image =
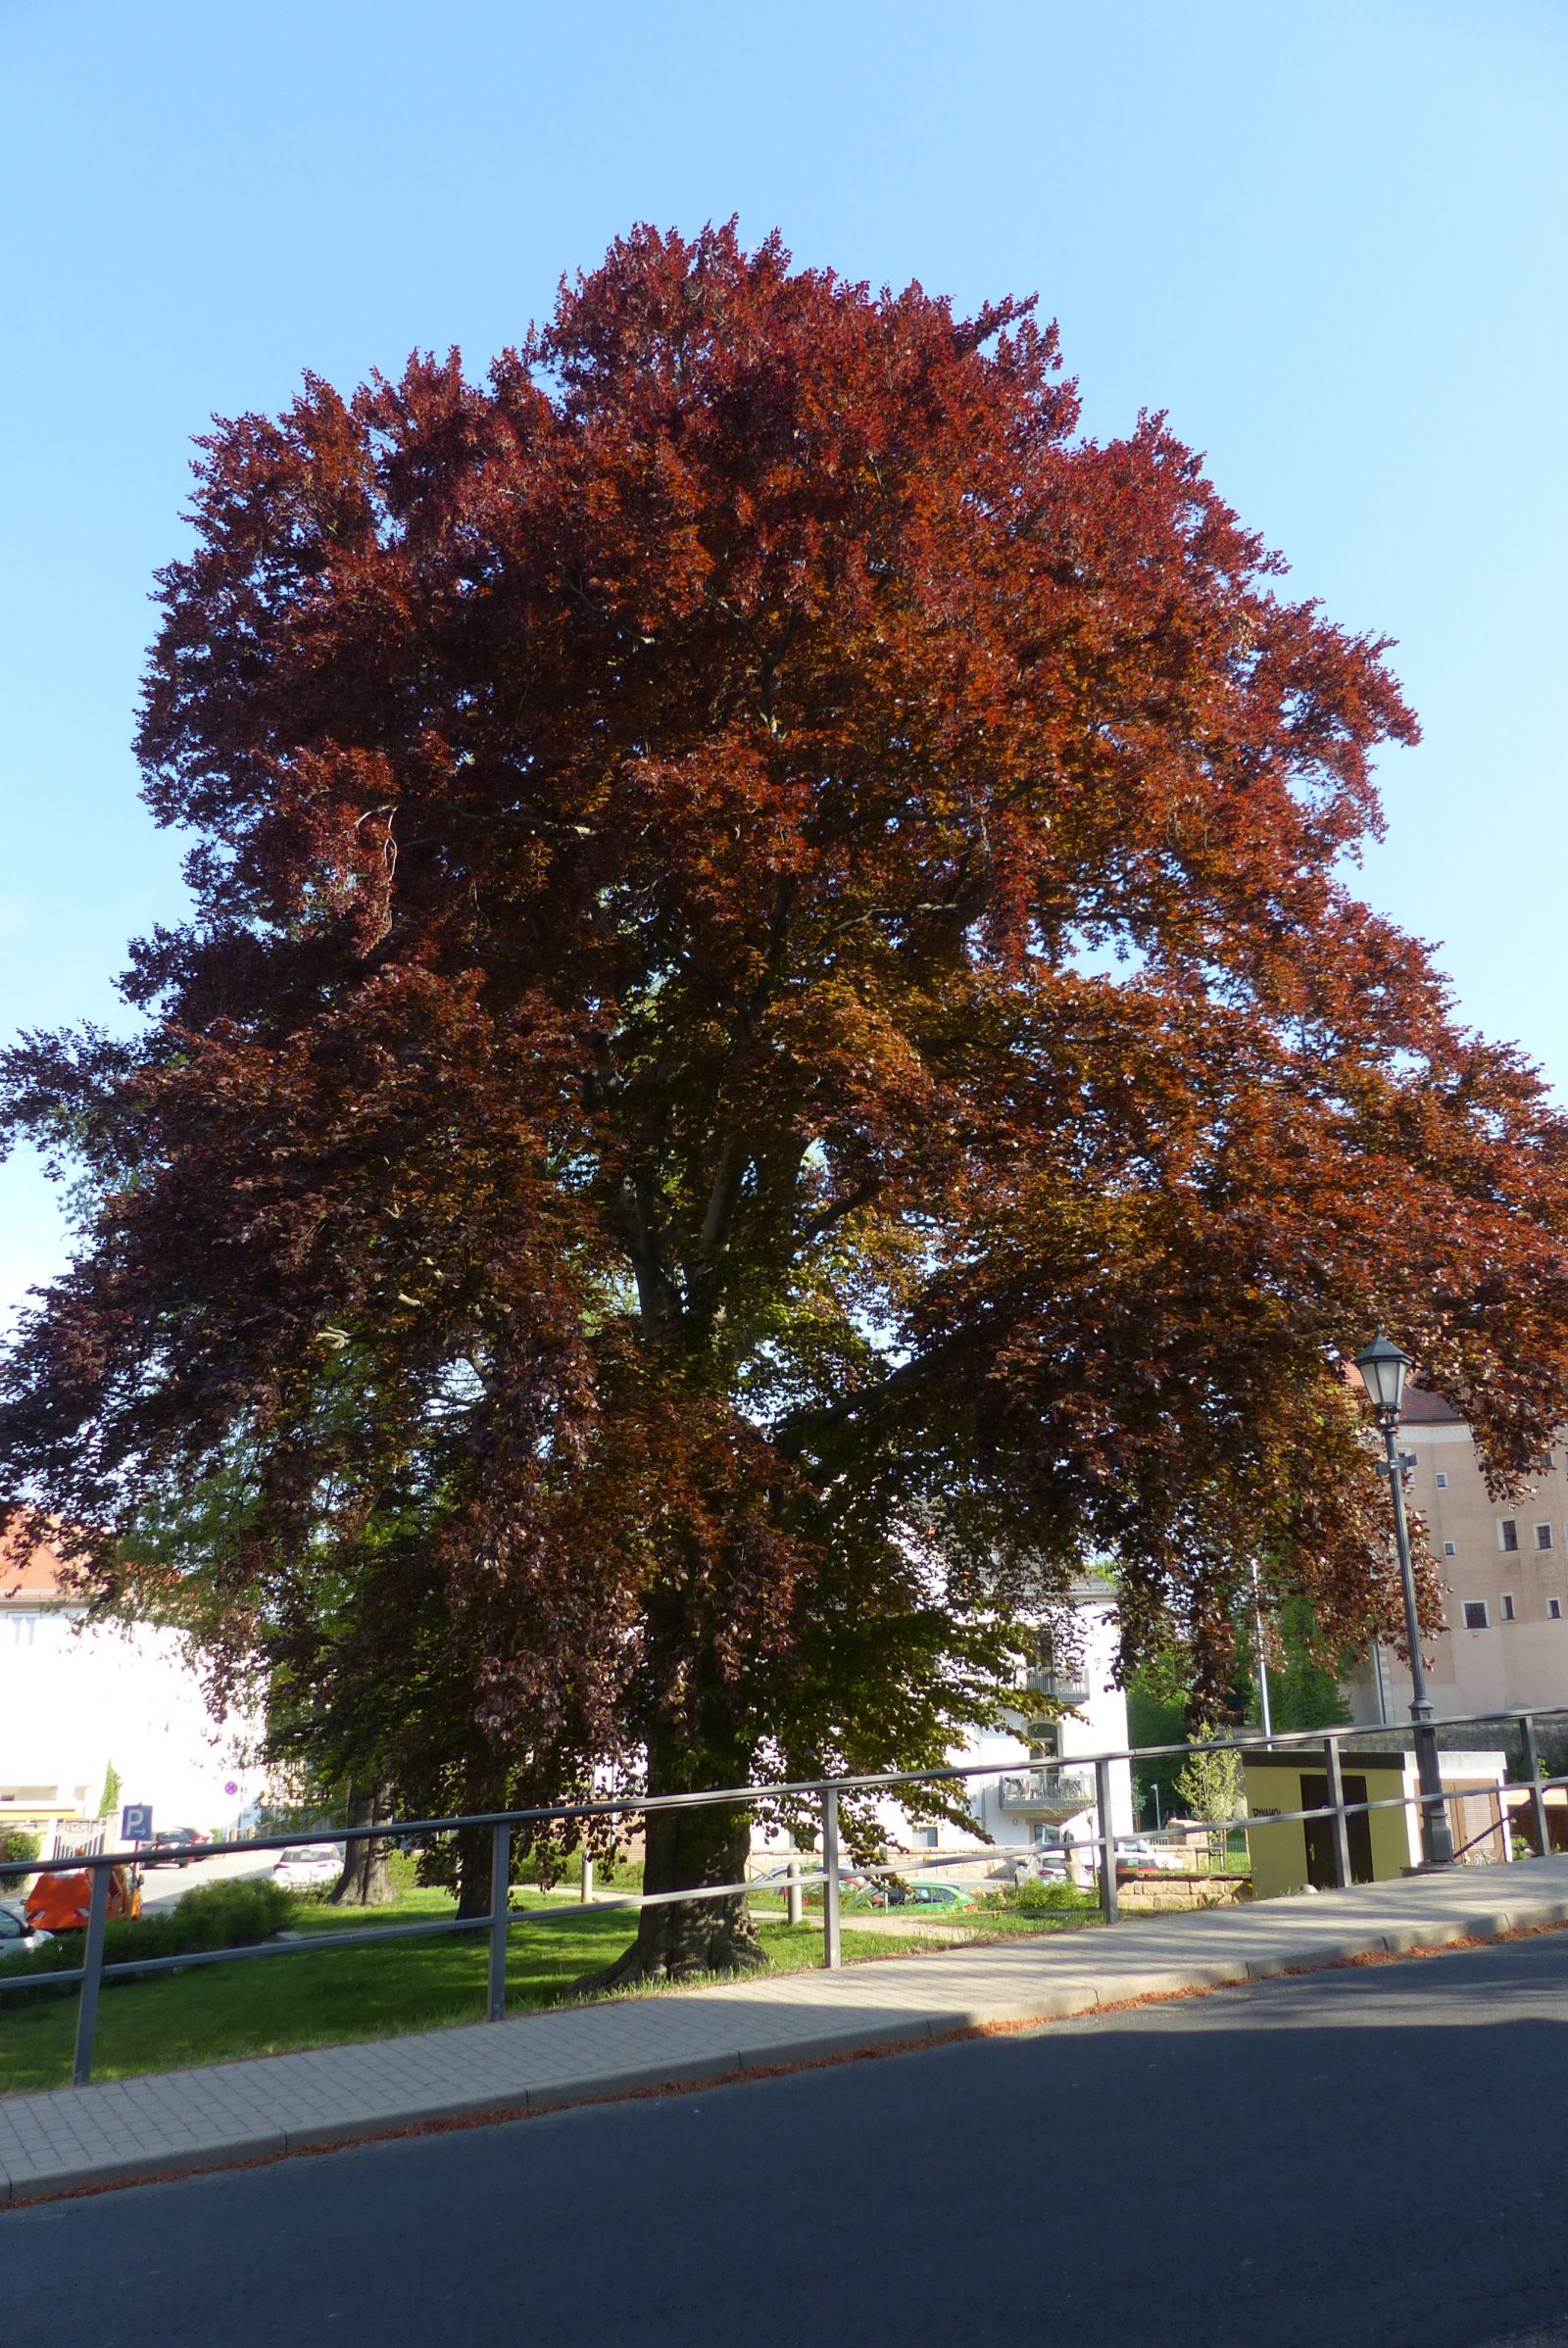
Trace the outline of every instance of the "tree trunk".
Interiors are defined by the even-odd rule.
[[[616,1962],[577,1982],[578,1989],[601,1989],[653,1981],[681,1981],[705,1974],[757,1970],[766,1961],[743,1893],[697,1901],[674,1901],[641,1910],[637,1938]],[[654,1811],[646,1815],[644,1892],[654,1894],[743,1881],[750,1844],[750,1813],[742,1807],[715,1805],[691,1810]]]
[[[480,1918],[492,1914],[492,1831],[486,1826],[459,1829],[455,1836],[458,1872],[458,1918],[465,1920]]]
[[[328,1898],[330,1904],[367,1907],[388,1905],[396,1897],[388,1876],[388,1842],[367,1836],[348,1843],[342,1874]],[[372,1823],[388,1804],[387,1788],[372,1784],[362,1790],[351,1786],[348,1803],[348,1825],[352,1827]]]

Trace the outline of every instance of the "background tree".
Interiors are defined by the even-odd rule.
[[[1246,1812],[1242,1754],[1233,1747],[1199,1746],[1194,1748],[1175,1779],[1176,1793],[1188,1815],[1218,1830],[1208,1837],[1210,1864],[1224,1865],[1229,1837],[1223,1830]]]
[[[1342,1685],[1360,1658],[1354,1651],[1327,1652],[1317,1636],[1309,1602],[1298,1595],[1284,1599],[1275,1622],[1264,1627],[1272,1723],[1281,1733],[1347,1723],[1350,1716]],[[1255,1720],[1260,1717],[1257,1688],[1258,1663],[1255,1635],[1249,1622],[1246,1654],[1240,1683],[1241,1718]]]
[[[138,743],[152,810],[192,833],[193,919],[137,947],[126,990],[146,1019],[135,1041],[32,1038],[8,1059],[10,1116],[81,1176],[82,1246],[21,1333],[0,1409],[0,1480],[80,1527],[79,1567],[102,1595],[125,1577],[112,1539],[161,1494],[244,1463],[233,1540],[214,1567],[222,1651],[294,1640],[311,1693],[349,1623],[365,1686],[395,1683],[410,1621],[462,1667],[421,1680],[434,1742],[544,1794],[610,1773],[659,1791],[937,1758],[1014,1667],[1009,1616],[1094,1556],[1117,1561],[1130,1662],[1181,1620],[1204,1701],[1232,1673],[1239,1559],[1285,1557],[1329,1639],[1396,1634],[1381,1492],[1336,1354],[1381,1320],[1462,1406],[1497,1474],[1522,1473],[1559,1416],[1568,1343],[1564,1132],[1531,1070],[1455,1030],[1424,952],[1348,896],[1342,869],[1378,819],[1369,756],[1415,730],[1380,654],[1274,589],[1278,567],[1157,416],[1108,444],[1083,440],[1051,331],[1011,301],[965,320],[916,287],[879,296],[715,229],[690,242],[639,229],[480,383],[427,356],[347,397],[311,378],[287,415],[222,423],[201,446],[191,555],[168,567]],[[646,1910],[631,1970],[743,1963],[755,1948],[734,1901]],[[715,1809],[650,1820],[650,1889],[734,1881],[746,1820]]]

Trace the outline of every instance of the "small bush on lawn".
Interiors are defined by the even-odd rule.
[[[1069,1883],[1027,1881],[1017,1886],[1013,1896],[1013,1906],[1026,1913],[1083,1909],[1096,1905],[1094,1896]]]
[[[42,1837],[38,1833],[13,1827],[0,1834],[0,1862],[29,1862],[37,1860],[41,1853]],[[4,1884],[0,1884],[0,1894],[20,1889],[16,1879],[9,1879]]]
[[[286,1927],[295,1909],[292,1897],[268,1878],[199,1885],[184,1893],[171,1914],[142,1920],[110,1918],[105,1927],[105,1962],[109,1965],[253,1945],[270,1938]],[[82,1963],[83,1933],[63,1932],[42,1948],[5,1961],[0,1968],[6,1978],[72,1969]],[[31,1999],[31,1991],[7,1991],[0,2011]],[[74,1985],[42,1989],[36,1995],[75,1995]]]
[[[169,1922],[178,1936],[177,1951],[196,1951],[257,1944],[286,1928],[294,1911],[292,1896],[269,1877],[216,1883],[191,1888],[179,1899]]]

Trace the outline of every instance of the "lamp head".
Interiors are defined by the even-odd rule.
[[[1380,1419],[1396,1420],[1400,1411],[1407,1373],[1412,1365],[1411,1358],[1396,1345],[1380,1332],[1373,1342],[1354,1357],[1354,1363]]]

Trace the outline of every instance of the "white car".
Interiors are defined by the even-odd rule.
[[[42,1948],[55,1937],[51,1932],[32,1927],[20,1909],[0,1905],[0,1960]]]
[[[342,1855],[329,1845],[309,1845],[285,1849],[279,1855],[272,1870],[272,1879],[281,1888],[304,1890],[332,1888],[342,1874]]]
[[[1011,1880],[1015,1885],[1030,1882],[1048,1883],[1068,1881],[1069,1875],[1066,1853],[1060,1846],[1040,1846],[1037,1850],[1019,1857],[1012,1863]]]
[[[1118,1865],[1139,1869],[1186,1871],[1191,1865],[1189,1854],[1179,1846],[1154,1843],[1140,1837],[1117,1839],[1116,1852]]]

